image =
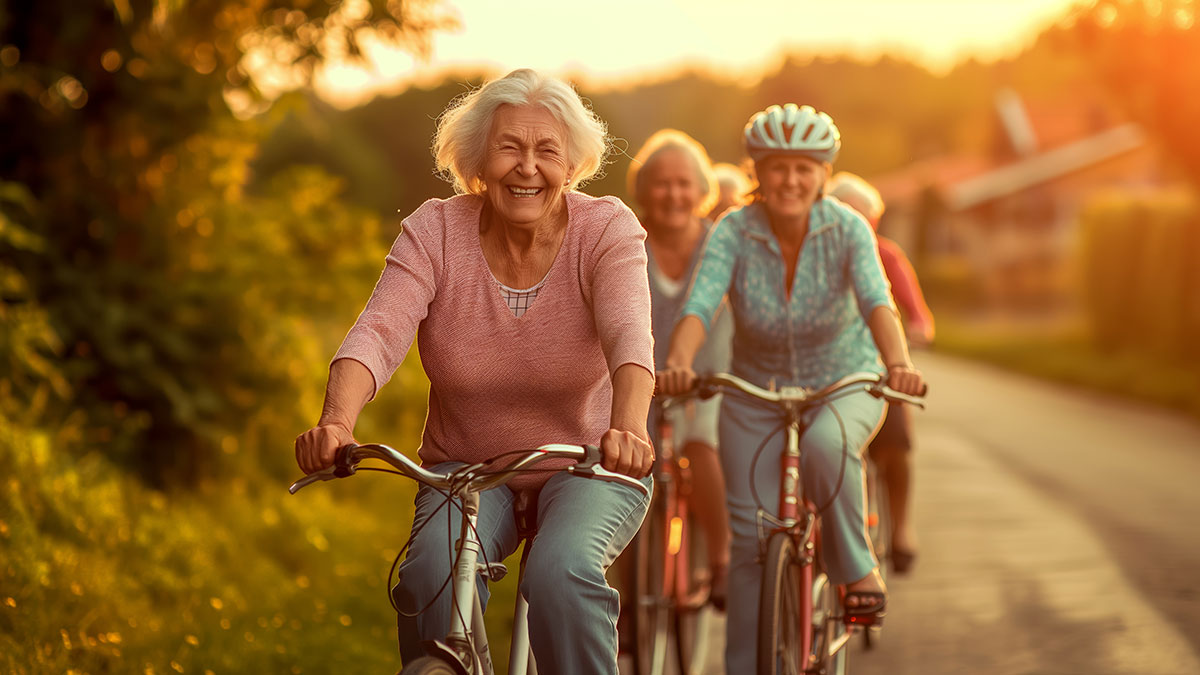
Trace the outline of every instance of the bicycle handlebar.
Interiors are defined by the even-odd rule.
[[[871,395],[884,398],[890,401],[908,403],[924,409],[924,390],[920,396],[911,396],[886,387],[886,376],[878,373],[858,372],[846,376],[818,390],[794,386],[785,386],[776,391],[766,390],[736,376],[726,373],[716,373],[702,377],[696,383],[693,390],[694,394],[702,398],[709,398],[723,390],[737,391],[767,402],[787,404],[813,404],[828,398],[839,391],[860,384],[868,385],[865,389]]]
[[[510,478],[523,470],[549,459],[574,459],[577,463],[563,469],[573,474],[605,481],[625,484],[648,496],[648,488],[635,478],[610,471],[600,465],[601,455],[599,447],[590,445],[551,444],[541,446],[515,458],[503,467],[495,470],[488,468],[488,462],[465,465],[446,472],[433,472],[423,468],[416,462],[389,446],[380,444],[344,445],[336,453],[334,462],[331,466],[307,475],[294,482],[288,489],[293,494],[312,483],[350,476],[356,473],[359,463],[366,459],[378,459],[390,465],[407,477],[439,489],[460,489],[472,491],[481,491],[506,483]]]

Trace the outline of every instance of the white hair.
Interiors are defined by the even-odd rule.
[[[433,146],[437,169],[452,182],[457,193],[481,194],[484,190],[482,175],[487,149],[487,139],[495,112],[503,105],[539,105],[550,111],[566,130],[567,158],[572,171],[566,188],[573,189],[599,174],[610,146],[605,123],[584,102],[571,85],[554,77],[545,76],[531,69],[518,69],[501,78],[489,81],[481,87],[454,100],[439,118]]]
[[[860,212],[868,222],[875,224],[883,214],[885,208],[883,200],[878,190],[865,180],[855,174],[842,171],[832,176],[827,184],[826,193]]]
[[[713,171],[719,187],[732,193],[740,199],[752,191],[753,186],[745,171],[735,165],[727,163],[718,163],[713,165]]]

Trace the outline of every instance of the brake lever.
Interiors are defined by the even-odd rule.
[[[720,393],[719,388],[711,384],[704,382],[702,382],[696,386],[696,396],[701,400],[708,400]]]
[[[928,385],[925,386],[920,396],[913,396],[905,394],[890,388],[882,381],[876,384],[868,386],[867,391],[873,396],[890,400],[899,401],[910,404],[922,409],[926,407],[924,398],[923,397],[928,390]]]
[[[294,482],[289,488],[289,493],[294,494],[301,489],[316,482],[332,480],[349,476],[356,473],[357,467],[351,456],[351,451],[359,446],[348,444],[338,448],[335,454],[334,462],[330,466],[307,475]]]
[[[592,478],[610,482],[622,483],[639,491],[645,496],[649,496],[649,489],[639,480],[630,476],[614,472],[604,468],[600,463],[602,455],[598,446],[587,445],[582,446],[586,453],[584,460],[566,469],[568,473],[588,478]]]
[[[316,482],[332,480],[342,477],[337,473],[339,470],[335,463],[321,470],[308,474],[297,480],[289,487],[289,493],[294,494],[303,488]]]

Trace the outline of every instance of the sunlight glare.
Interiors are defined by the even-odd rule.
[[[323,97],[342,107],[359,104],[377,93],[396,93],[413,84],[432,84],[450,73],[483,72],[493,75],[524,66],[578,77],[595,86],[621,86],[632,81],[670,75],[687,68],[700,69],[715,75],[757,79],[764,70],[775,67],[786,52],[810,55],[846,55],[870,59],[887,53],[914,60],[939,73],[968,57],[989,60],[1010,54],[1030,43],[1038,32],[1060,20],[1078,0],[986,0],[966,3],[955,0],[848,0],[838,3],[798,3],[793,0],[762,0],[738,5],[722,0],[616,0],[586,8],[556,0],[515,0],[503,4],[487,0],[445,0],[460,16],[462,29],[434,34],[431,63],[421,64],[405,51],[368,40],[362,45],[372,64],[330,63],[319,76],[317,87]]]

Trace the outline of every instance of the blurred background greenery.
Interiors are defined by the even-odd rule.
[[[400,481],[366,477],[288,497],[283,488],[296,473],[289,444],[318,413],[328,359],[368,295],[403,214],[451,189],[433,171],[429,148],[436,118],[451,99],[495,72],[461,72],[344,110],[326,102],[307,87],[324,62],[356,58],[365,34],[429,57],[433,35],[456,25],[448,1],[198,0],[0,2],[0,463],[7,469],[0,485],[0,667],[7,672],[338,672],[395,668],[394,621],[384,592],[389,564],[409,529],[411,487]],[[620,151],[587,192],[623,196],[628,156],[659,127],[678,127],[705,143],[715,160],[740,162],[740,129],[750,114],[772,103],[798,100],[833,114],[847,142],[839,165],[879,184],[890,207],[881,229],[909,249],[939,322],[938,347],[1050,377],[1131,395],[1200,414],[1200,221],[1195,193],[1200,176],[1200,35],[1188,0],[1101,1],[1074,6],[1017,53],[989,62],[968,59],[939,74],[908,58],[792,53],[767,71],[734,77],[697,67],[580,89],[608,124]],[[426,382],[412,357],[363,417],[357,436],[415,448],[423,418]],[[511,580],[496,597],[500,605],[512,598]]]

